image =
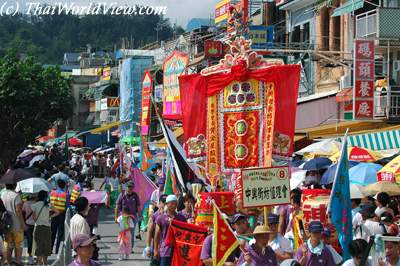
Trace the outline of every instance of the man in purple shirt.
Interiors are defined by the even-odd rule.
[[[275,253],[269,245],[268,247],[269,235],[271,231],[267,226],[261,225],[256,227],[254,231],[251,235],[255,237],[255,243],[247,247],[247,251],[240,256],[238,265],[264,266],[277,266],[278,264]]]
[[[93,242],[95,241],[95,238],[91,238],[87,235],[83,234],[77,234],[72,241],[72,244],[73,248],[77,254],[73,262],[68,265],[69,266],[87,266],[85,265],[94,266],[101,266],[101,264],[91,259],[89,258],[91,258],[93,254],[94,248]]]
[[[212,240],[213,236],[214,235],[210,234],[204,240],[201,252],[200,259],[205,266],[213,266],[212,257]],[[236,249],[236,250],[232,252],[230,256],[227,259],[224,265],[234,265],[233,263],[235,262],[236,258],[239,258],[241,253],[239,248]]]
[[[130,214],[134,216],[134,226],[131,230],[132,238],[131,237],[132,245],[132,250],[134,246],[134,239],[136,223],[140,218],[141,211],[140,210],[140,201],[138,196],[136,192],[133,191],[134,185],[133,181],[128,181],[126,184],[127,190],[119,195],[119,196],[116,203],[115,212],[115,221],[117,224],[117,218],[122,214],[122,210],[127,206],[130,211],[129,215]]]
[[[310,221],[308,229],[310,233],[310,237],[297,251],[295,255],[295,259],[303,266],[312,266],[316,265],[321,266],[334,266],[336,265],[330,250],[326,247],[322,241],[322,233],[324,229],[322,223],[319,221]]]
[[[173,219],[181,221],[186,222],[186,218],[182,215],[176,212],[177,204],[177,197],[174,195],[169,195],[166,200],[167,211],[159,216],[156,221],[156,225],[154,241],[154,258],[160,261],[160,266],[170,266],[172,261],[172,249],[164,244],[165,242],[170,224]]]

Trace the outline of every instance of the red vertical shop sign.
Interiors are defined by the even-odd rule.
[[[353,111],[355,120],[373,119],[374,115],[374,87],[375,69],[374,60],[375,52],[374,41],[368,40],[355,40],[354,55],[354,72]]]
[[[150,105],[151,107],[150,100],[150,96],[152,88],[152,79],[150,74],[148,70],[146,69],[143,79],[142,84],[142,102],[141,107],[142,105],[141,112],[141,134],[144,135],[148,135],[149,131],[150,117]]]

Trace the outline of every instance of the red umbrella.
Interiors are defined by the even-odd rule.
[[[70,138],[69,138],[68,142],[70,146],[83,146],[83,142],[79,139],[74,137]]]

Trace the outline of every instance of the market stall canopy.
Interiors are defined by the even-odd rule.
[[[130,121],[115,121],[117,122],[113,122],[106,124],[103,125],[90,131],[90,133],[94,134],[98,134],[106,131],[118,126],[122,124],[132,122]]]
[[[330,156],[340,151],[341,147],[341,143],[337,141],[334,139],[324,139],[326,140],[319,141],[312,144],[294,153],[301,155],[303,155],[307,157],[312,158],[320,156]]]
[[[332,15],[332,17],[340,16],[346,14],[350,13],[361,8],[363,8],[364,4],[364,0],[348,0],[347,2],[340,6],[335,9]]]
[[[336,123],[308,128],[296,129],[296,134],[302,134],[306,135],[310,139],[315,139],[322,138],[320,139],[333,138],[342,138],[344,135],[347,129],[349,129],[348,136],[349,134],[349,145],[354,146],[361,146],[359,145],[353,145],[351,139],[357,135],[361,134],[382,132],[390,130],[399,129],[400,131],[400,125],[396,125],[378,121],[344,121],[342,122]]]
[[[381,181],[370,185],[364,188],[362,192],[367,196],[371,196],[374,195],[379,192],[385,192],[389,194],[391,196],[396,196],[400,195],[400,188],[397,184],[392,182]]]
[[[382,167],[381,165],[372,163],[361,163],[349,169],[349,175],[350,181],[351,183],[360,185],[364,186],[377,182],[377,173]]]

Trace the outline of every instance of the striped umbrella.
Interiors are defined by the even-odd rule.
[[[378,160],[383,158],[383,156],[378,152],[370,150],[366,148],[356,147],[352,147],[348,148],[348,159],[352,161],[365,162],[373,162],[378,161]],[[329,158],[334,162],[337,162],[340,156],[340,152],[339,152]]]

